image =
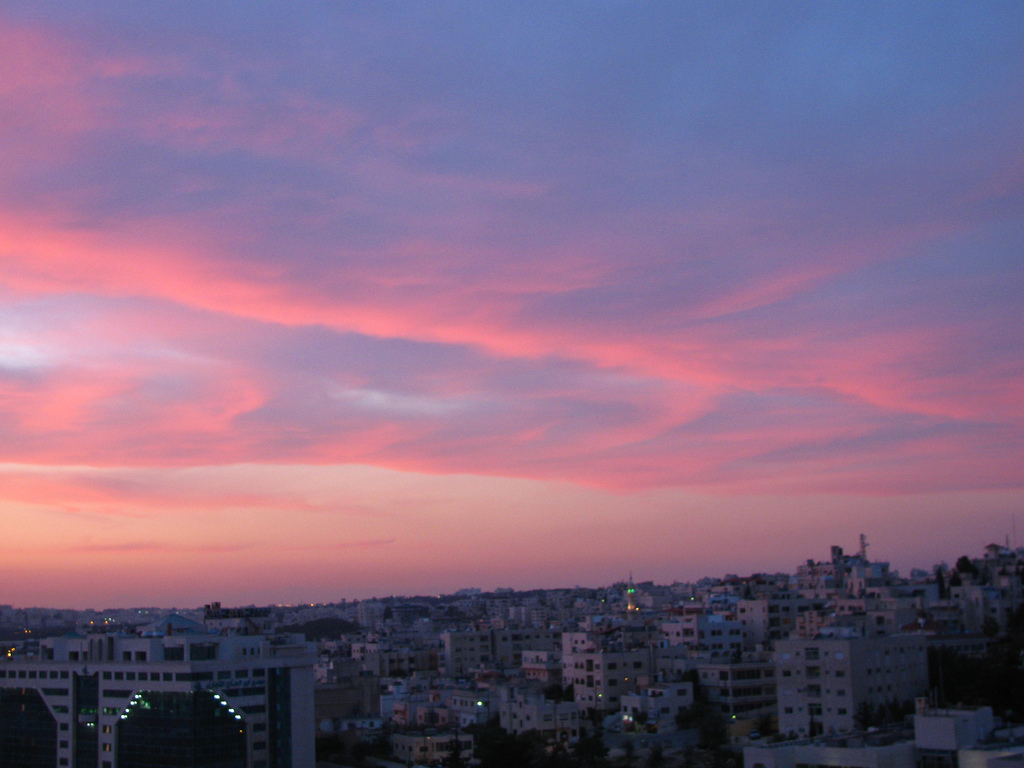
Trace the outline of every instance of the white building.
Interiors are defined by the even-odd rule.
[[[502,728],[511,734],[520,734],[529,731],[536,731],[551,743],[567,743],[576,741],[580,734],[580,710],[573,701],[557,701],[546,699],[541,692],[533,690],[518,690],[506,688],[501,691],[498,707],[499,721]]]
[[[148,636],[73,634],[41,641],[39,657],[0,659],[0,752],[12,765],[28,755],[37,764],[123,768],[150,764],[146,759],[159,752],[177,766],[199,766],[216,759],[217,765],[244,768],[270,768],[275,765],[310,766],[314,758],[313,648],[295,638],[206,634],[200,625],[174,616],[163,623],[168,633]]]
[[[650,685],[632,694],[626,694],[621,697],[623,720],[625,724],[635,723],[642,719],[649,726],[653,726],[659,731],[675,728],[675,717],[691,707],[694,701],[693,685],[689,681],[671,684],[659,683]]]
[[[871,637],[798,639],[781,640],[776,643],[775,651],[780,731],[812,736],[818,733],[841,733],[853,730],[858,707],[865,703],[873,707],[885,704],[911,702],[927,692],[927,663],[924,637],[917,635],[892,635]]]

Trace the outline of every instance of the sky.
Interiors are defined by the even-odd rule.
[[[1014,538],[1024,498],[1024,12],[1021,2],[429,2],[173,2],[5,0],[0,22],[0,603],[67,607],[317,602],[380,595],[607,584],[628,576],[667,583],[732,572],[785,571],[867,534],[871,555],[907,572]]]

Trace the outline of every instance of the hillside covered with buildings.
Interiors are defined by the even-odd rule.
[[[138,765],[147,744],[174,743],[168,723],[189,732],[219,765],[264,768],[325,764],[476,765],[737,764],[744,749],[747,768],[800,768],[817,765],[863,768],[1000,768],[1024,759],[1024,706],[1024,550],[992,544],[979,556],[903,576],[867,556],[864,539],[855,553],[834,545],[828,558],[801,563],[790,573],[735,575],[667,585],[628,580],[607,587],[490,592],[468,589],[446,596],[400,597],[310,605],[227,608],[215,602],[196,610],[129,609],[86,611],[0,607],[4,654],[0,667],[0,752],[11,765],[99,766],[109,768]]]

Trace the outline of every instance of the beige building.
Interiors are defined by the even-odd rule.
[[[718,614],[692,613],[681,616],[676,620],[662,623],[660,629],[660,640],[670,646],[684,646],[693,652],[707,658],[725,658],[740,654],[743,649],[743,625],[738,621],[730,620]]]
[[[546,651],[522,651],[522,669],[525,679],[543,685],[561,684],[562,669],[560,652]]]
[[[858,707],[865,703],[875,707],[895,701],[903,703],[925,694],[928,686],[927,674],[926,641],[921,635],[892,635],[874,637],[797,639],[779,640],[774,648],[778,691],[779,731],[808,735],[823,733],[841,733],[853,730]]]

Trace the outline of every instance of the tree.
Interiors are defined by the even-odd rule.
[[[607,759],[608,749],[599,735],[582,736],[573,747],[572,752],[573,762],[580,768],[606,768],[609,764]]]
[[[627,767],[632,764],[635,753],[635,746],[632,740],[627,740],[623,746],[624,752],[624,763]]]
[[[543,689],[545,698],[556,701],[574,701],[574,690],[572,685],[563,687],[557,683],[553,683]]]
[[[344,753],[345,749],[344,745],[341,740],[337,735],[332,734],[330,735],[317,737],[315,743],[315,752],[317,761],[326,761],[330,758]]]
[[[699,734],[700,746],[706,749],[716,749],[726,744],[729,737],[727,724],[724,718],[719,712],[710,711],[699,720],[697,724]]]
[[[1017,721],[1024,715],[1024,670],[1021,666],[1024,638],[1012,635],[1002,641],[993,643],[985,656],[971,656],[958,654],[950,649],[929,649],[929,677],[931,687],[939,692],[941,705],[960,701],[967,705],[990,705],[996,714],[1008,720]]]
[[[975,577],[979,576],[979,571],[970,558],[966,555],[962,555],[956,562],[956,572],[963,574],[968,574]]]
[[[449,742],[447,747],[448,751],[441,763],[442,768],[467,768],[468,762],[463,756],[457,732]]]
[[[879,707],[880,718],[883,723],[896,723],[903,719],[904,715],[903,713],[904,707],[895,697]]]
[[[874,724],[876,716],[874,708],[870,702],[864,701],[857,708],[853,718],[858,727],[862,730],[866,730]]]
[[[1010,616],[1007,623],[1007,630],[1012,634],[1017,634],[1024,633],[1024,604],[1021,604]]]

